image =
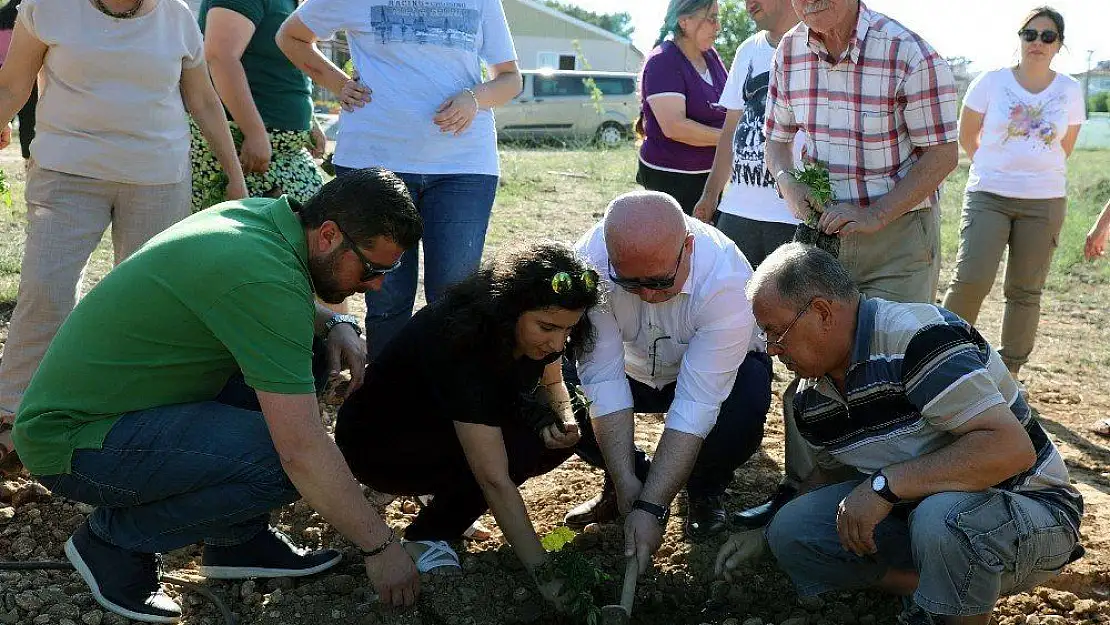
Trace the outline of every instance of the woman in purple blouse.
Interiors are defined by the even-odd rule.
[[[647,189],[668,193],[677,200],[687,214],[691,213],[700,196],[711,168],[715,149],[725,117],[725,111],[718,103],[728,74],[713,45],[719,31],[719,8],[716,0],[670,0],[666,19],[659,39],[644,65],[641,76],[642,113],[636,129],[643,135],[637,181]]]

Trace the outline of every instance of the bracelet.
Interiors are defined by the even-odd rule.
[[[476,107],[476,111],[482,109],[477,96],[473,89],[468,87],[463,89],[463,91],[469,94],[473,99],[475,103]]]
[[[391,545],[396,542],[397,538],[394,530],[390,527],[390,534],[384,542],[375,548],[367,550],[365,549],[360,549],[362,556],[365,558],[375,557],[383,552]]]

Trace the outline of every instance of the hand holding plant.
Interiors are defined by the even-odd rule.
[[[834,256],[838,256],[840,240],[838,236],[824,233],[819,227],[820,216],[835,200],[828,169],[819,162],[807,162],[803,167],[789,172],[792,177],[807,188],[809,192],[808,204],[811,210],[796,230],[794,241],[816,246],[828,252]]]

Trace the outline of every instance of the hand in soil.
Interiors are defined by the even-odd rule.
[[[877,550],[874,538],[874,528],[888,516],[893,507],[891,503],[885,500],[872,490],[869,480],[864,480],[846,497],[839,503],[836,518],[837,530],[844,549],[859,556],[874,554]]]
[[[734,581],[731,573],[743,564],[755,562],[767,554],[769,550],[763,527],[732,534],[722,546],[717,556],[714,569],[716,577],[721,577],[730,582]]]
[[[413,605],[420,595],[420,582],[418,572],[412,559],[399,542],[395,542],[379,555],[367,558],[365,563],[367,574],[383,605],[398,607]]]
[[[625,557],[636,557],[639,564],[639,574],[643,575],[650,566],[653,556],[662,544],[664,528],[655,516],[642,510],[634,510],[626,516],[624,529],[625,539]]]

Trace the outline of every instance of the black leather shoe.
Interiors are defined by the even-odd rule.
[[[774,516],[782,507],[796,496],[797,488],[783,484],[779,486],[769,499],[763,503],[753,507],[733,513],[731,520],[734,526],[751,529],[755,529],[767,525]]]
[[[619,519],[619,511],[615,488],[607,478],[600,494],[573,508],[567,513],[564,519],[564,524],[571,529],[579,530],[592,523],[607,523]]]
[[[685,526],[686,536],[692,540],[701,540],[723,531],[726,527],[726,515],[720,495],[696,496],[690,495],[688,499],[688,505]]]

